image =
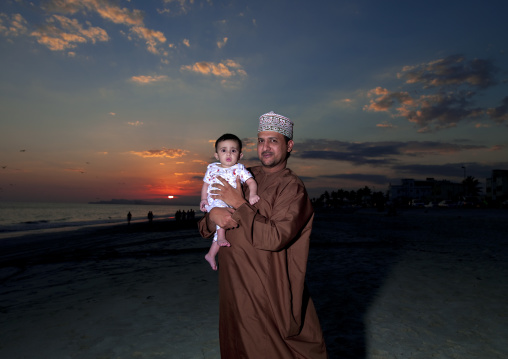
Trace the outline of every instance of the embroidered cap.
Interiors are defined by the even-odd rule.
[[[271,112],[264,114],[259,118],[259,122],[258,133],[264,131],[272,131],[277,132],[282,134],[290,139],[294,138],[293,137],[293,122],[288,118],[281,115],[274,113],[272,110]]]

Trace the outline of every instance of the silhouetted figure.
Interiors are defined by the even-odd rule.
[[[148,213],[148,217],[149,223],[152,223],[153,219],[153,215],[154,216],[152,212],[153,211],[149,211]]]
[[[132,220],[132,215],[130,211],[129,211],[127,215],[128,226],[129,224],[130,226],[131,218]]]
[[[175,214],[175,219],[177,222],[181,220],[181,212],[182,211],[178,210],[177,211]]]

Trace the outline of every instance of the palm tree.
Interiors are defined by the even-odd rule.
[[[468,176],[462,181],[463,187],[464,185],[465,195],[468,196],[478,196],[481,190],[479,180],[474,178],[473,176]]]

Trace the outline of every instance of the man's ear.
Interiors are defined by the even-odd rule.
[[[214,155],[217,161],[218,159],[219,161],[219,157],[217,153],[214,154]]]
[[[294,142],[293,140],[289,140],[287,144],[287,152],[289,153],[291,152],[293,148]]]

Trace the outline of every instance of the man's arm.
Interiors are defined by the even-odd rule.
[[[232,217],[232,213],[234,213],[234,209],[230,208],[225,208],[215,207],[201,219],[198,223],[199,232],[203,238],[208,238],[212,236],[216,230],[216,224],[225,229],[230,229],[237,228],[238,224]]]
[[[293,241],[297,238],[303,229],[313,217],[313,209],[303,184],[297,180],[291,180],[290,182],[282,185],[283,190],[274,195],[278,198],[263,198],[258,204],[258,209],[248,204],[240,206],[231,217],[238,223],[240,229],[246,234],[242,237],[252,242],[253,247],[264,250],[273,251],[277,251],[287,247]],[[271,203],[269,208],[262,208],[265,201]]]

